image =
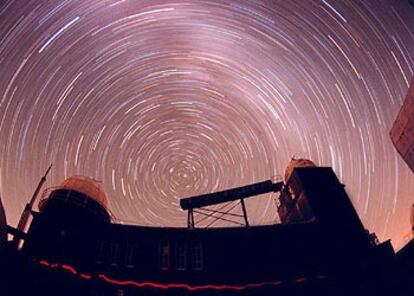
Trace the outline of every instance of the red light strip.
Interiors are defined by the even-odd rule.
[[[79,274],[78,273],[75,269],[74,267],[67,265],[62,264],[61,267],[61,268],[70,272],[75,275]]]
[[[239,286],[235,285],[208,285],[192,286],[187,284],[181,283],[175,283],[165,284],[149,282],[138,282],[130,280],[121,281],[113,279],[103,274],[98,274],[97,277],[101,279],[110,284],[116,285],[127,286],[133,286],[139,288],[144,288],[146,287],[158,289],[169,289],[178,288],[185,289],[189,291],[212,290],[228,290],[239,291],[247,289],[258,288],[265,286],[275,286],[279,285],[283,283],[282,281],[276,281],[256,283],[252,283],[244,285]],[[92,276],[88,274],[80,273],[72,266],[64,264],[53,263],[52,264],[45,260],[39,260],[33,259],[33,261],[37,261],[40,265],[54,269],[58,267],[69,272],[74,275],[77,275],[81,278],[87,280],[91,280]],[[302,283],[310,279],[303,277],[294,280],[298,283]],[[317,275],[315,279],[321,280],[327,278],[322,275]]]
[[[89,280],[93,277],[91,275],[85,274],[84,275],[83,273],[79,275],[81,278]]]
[[[209,290],[233,290],[238,291],[251,288],[258,288],[262,287],[266,285],[271,285],[275,286],[283,283],[281,281],[269,282],[256,283],[248,284],[242,286],[228,285],[209,285],[195,286],[191,286],[187,284],[164,284],[148,282],[139,283],[134,281],[120,281],[112,279],[102,274],[99,274],[98,277],[104,280],[109,283],[117,285],[124,285],[122,286],[131,285],[139,288],[148,287],[160,289],[181,288],[186,289],[190,291]]]

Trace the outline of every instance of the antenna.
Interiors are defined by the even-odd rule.
[[[26,205],[21,216],[17,227],[17,231],[21,233],[24,233],[28,221],[31,213],[32,213],[33,206],[37,198],[42,187],[46,180],[46,178],[50,171],[52,167],[51,163],[44,175],[41,179],[30,200]],[[13,239],[13,242],[17,248],[19,246],[20,238],[15,235]]]

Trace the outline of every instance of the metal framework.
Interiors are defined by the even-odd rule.
[[[283,182],[274,183],[270,180],[265,181],[248,185],[218,192],[200,195],[181,199],[180,204],[181,208],[188,211],[187,220],[187,227],[191,229],[195,228],[194,212],[205,216],[199,221],[199,223],[209,218],[213,218],[216,219],[209,223],[206,227],[210,226],[217,221],[221,220],[240,225],[249,226],[248,216],[244,200],[246,198],[270,192],[279,192],[283,186]],[[243,215],[235,214],[229,212],[232,210],[239,204],[236,202],[231,208],[224,210],[227,204],[218,209],[207,209],[203,207],[225,203],[230,203],[239,200]],[[244,224],[228,218],[224,218],[225,215],[234,217],[243,218],[244,220]]]

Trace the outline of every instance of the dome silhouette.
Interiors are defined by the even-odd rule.
[[[285,171],[285,175],[284,176],[285,180],[285,184],[288,182],[292,174],[294,169],[300,167],[316,167],[316,165],[311,161],[307,159],[297,158],[299,159],[292,158],[289,162]]]
[[[40,200],[38,208],[41,212],[46,214],[56,220],[63,221],[71,221],[72,224],[92,223],[97,221],[109,223],[111,219],[108,209],[108,198],[102,187],[97,180],[83,176],[72,176],[64,180],[60,185],[45,190],[44,197]]]
[[[100,204],[106,208],[108,208],[108,199],[106,194],[101,186],[97,180],[88,177],[82,176],[71,176],[61,183],[58,187],[58,189],[74,190],[84,194],[93,199]]]

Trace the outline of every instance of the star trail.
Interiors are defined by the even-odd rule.
[[[393,147],[388,133],[402,103],[414,70],[414,8],[406,1],[189,1],[71,1],[1,1],[0,9],[0,190],[10,224],[15,225],[24,206],[49,164],[54,163],[47,183],[50,188],[72,175],[84,175],[100,180],[109,197],[111,211],[120,222],[145,225],[185,226],[186,213],[179,209],[179,198],[248,184],[282,175],[291,156],[308,158],[321,166],[332,166],[344,184],[365,226],[383,239],[392,238],[395,246],[401,245],[409,231],[409,214],[414,188],[414,177]],[[274,200],[269,196],[245,201],[252,225],[278,222]]]

